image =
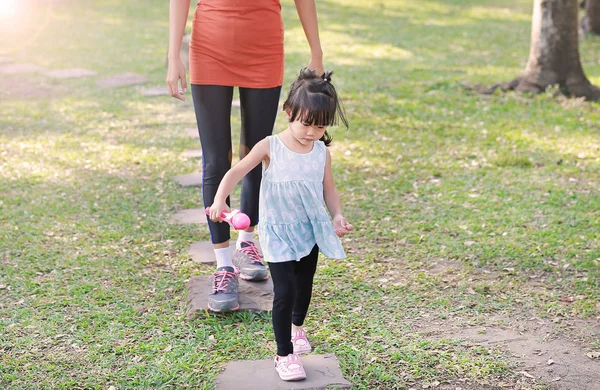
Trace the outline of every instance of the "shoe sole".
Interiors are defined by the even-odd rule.
[[[312,349],[304,350],[306,351],[301,351],[294,349],[293,352],[294,354],[301,355],[306,355],[311,353],[312,351]]]
[[[306,379],[306,375],[302,376],[296,376],[298,377],[291,376],[287,377],[283,376],[282,375],[278,373],[281,380],[282,379],[284,381],[299,381],[304,380]]]
[[[209,310],[220,313],[233,311],[237,311],[239,308],[239,304],[238,302],[237,306],[231,309],[227,310],[217,310],[211,307],[210,303],[207,304]]]
[[[241,273],[240,272],[239,277],[242,279],[246,281],[263,281],[268,279],[269,277],[268,273],[263,277],[262,278],[251,276]]]

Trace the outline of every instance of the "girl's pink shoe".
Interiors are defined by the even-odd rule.
[[[274,360],[275,367],[281,379],[285,381],[293,381],[302,380],[306,379],[306,373],[301,362],[300,361],[298,355],[294,354],[290,354],[284,359],[280,359],[276,356]]]
[[[292,340],[293,346],[293,350],[294,354],[307,354],[311,352],[311,347],[309,342],[303,329],[299,329],[294,333]]]

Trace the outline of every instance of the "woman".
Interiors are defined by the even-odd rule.
[[[193,21],[189,55],[191,89],[202,151],[202,190],[204,207],[212,205],[220,180],[230,168],[232,152],[230,115],[234,86],[239,88],[241,115],[240,159],[244,157],[261,140],[271,134],[275,122],[283,78],[284,56],[283,44],[284,36],[280,0],[199,0]],[[239,234],[235,251],[232,255],[229,245],[230,234],[229,225],[207,220],[218,266],[213,276],[213,292],[208,298],[209,309],[220,312],[238,309],[238,270],[243,279],[253,281],[266,279],[268,274],[260,253],[254,243],[254,229],[258,222],[258,202],[262,168],[258,166],[243,179],[240,210],[250,216],[251,226]],[[171,96],[184,101],[187,90],[186,70],[179,54],[188,16],[190,0],[170,0],[168,69],[166,82]],[[324,73],[315,2],[314,0],[295,0],[295,5],[311,51],[308,67],[320,74]]]

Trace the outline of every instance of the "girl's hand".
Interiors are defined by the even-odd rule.
[[[166,81],[169,94],[173,97],[180,100],[185,101],[184,95],[187,91],[186,72],[185,67],[183,63],[180,58],[173,60],[169,59],[168,64],[168,68]]]
[[[347,234],[351,232],[354,228],[346,219],[346,218],[341,215],[336,215],[333,219],[334,229],[338,237],[342,237]]]
[[[314,70],[317,76],[321,76],[325,73],[322,58],[318,58],[313,56],[309,62],[307,66],[308,69],[313,70]]]
[[[222,222],[222,220],[221,216],[223,212],[230,212],[230,209],[225,202],[214,202],[212,206],[210,208],[209,218],[214,222]]]

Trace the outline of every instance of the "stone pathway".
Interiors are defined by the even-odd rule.
[[[203,242],[198,242],[190,245],[189,250],[189,254],[192,260],[199,263],[206,264],[216,264],[216,259],[214,253],[213,244],[208,241]],[[231,242],[230,247],[234,252],[235,248],[235,241]],[[256,246],[260,251],[260,245],[257,241]]]
[[[200,172],[194,172],[194,173],[183,175],[178,175],[174,176],[174,180],[178,182],[181,186],[186,187],[197,187],[201,186],[202,182],[202,173]]]
[[[190,138],[199,139],[199,135],[198,130],[197,128],[187,128],[186,131],[186,133]]]
[[[185,209],[179,211],[175,214],[171,216],[171,222],[181,224],[207,224],[206,215],[204,209]]]
[[[58,69],[48,70],[40,66],[33,64],[28,64],[14,63],[13,58],[7,57],[0,57],[0,74],[6,74],[10,75],[28,73],[42,73],[46,76],[59,79],[65,79],[95,76],[99,73],[94,71],[81,68]],[[149,80],[144,76],[130,71],[124,73],[116,74],[96,81],[96,85],[106,88],[113,88],[143,84]],[[141,90],[142,96],[168,96],[168,91],[165,85],[145,88]],[[189,49],[190,35],[185,35],[182,42],[181,53],[182,59],[187,66],[189,54]],[[19,97],[39,97],[40,93],[19,93],[18,91],[4,90],[3,95]],[[40,96],[48,95],[45,93]]]
[[[0,66],[0,74],[17,74],[28,73],[41,72],[45,70],[45,68],[36,65],[30,64],[22,64],[8,63]]]
[[[252,390],[259,389],[263,390],[304,389],[352,389],[352,384],[344,378],[340,370],[338,358],[332,354],[310,355],[300,357],[307,374],[306,381],[286,382],[281,380],[275,370],[272,359],[253,361],[232,361],[227,364],[224,371],[216,377],[216,390]]]
[[[57,79],[69,79],[96,76],[98,73],[94,71],[82,68],[74,68],[47,70],[46,68],[33,64],[14,63],[12,58],[6,57],[0,57],[0,74],[5,75],[16,75],[30,73],[39,73],[45,76]],[[46,87],[44,81],[39,82],[43,85],[30,87],[29,90],[16,80],[3,78],[2,89],[2,95],[14,98],[39,98],[51,96],[55,93],[60,92],[60,88],[47,86]],[[142,84],[148,82],[145,76],[129,72],[115,75],[96,81],[96,84],[102,87],[111,88]],[[141,92],[146,96],[155,96],[159,94],[166,95],[166,88],[151,88]]]
[[[81,68],[72,68],[70,69],[59,69],[51,71],[44,72],[44,75],[55,78],[62,79],[78,78],[83,77],[88,77],[97,75],[97,72]]]
[[[240,306],[239,311],[271,311],[273,298],[273,285],[270,278],[264,281],[258,282],[249,282],[239,278],[239,302]],[[213,284],[211,276],[195,276],[190,279],[188,286],[187,308],[186,313],[187,317],[191,319],[208,311],[208,295],[212,293]]]
[[[199,263],[206,264],[216,264],[216,259],[214,253],[213,244],[208,241],[191,244],[189,248],[189,254],[192,260]],[[232,251],[235,250],[235,242],[229,245]]]
[[[24,83],[20,79],[12,77],[0,77],[0,98],[15,99],[28,99],[53,98],[65,94],[64,88],[62,88],[50,85],[42,80],[28,80],[28,82]]]
[[[200,148],[196,148],[194,149],[190,149],[184,152],[183,155],[184,158],[201,158],[202,156],[202,149]]]
[[[152,87],[142,88],[141,92],[143,96],[151,97],[156,96],[169,96],[169,93],[167,87],[163,86],[154,86],[156,87]]]
[[[129,72],[125,73],[117,74],[97,81],[97,85],[107,88],[113,88],[127,86],[142,84],[147,82],[147,78],[144,76],[136,73]]]

